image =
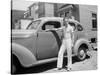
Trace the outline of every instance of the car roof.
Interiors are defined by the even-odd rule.
[[[36,19],[33,21],[40,20],[46,21],[55,20],[62,20],[64,18],[58,17],[42,17],[37,19]]]
[[[39,20],[48,21],[52,20],[51,21],[53,20],[56,21],[57,20],[62,21],[64,19],[61,17],[43,17],[41,18],[36,19],[33,21]],[[80,24],[77,20],[71,19],[68,20],[71,22],[79,23]]]

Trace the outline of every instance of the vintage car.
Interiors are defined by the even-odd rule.
[[[61,46],[62,38],[62,30],[52,30],[52,29],[61,27],[63,24],[63,18],[59,17],[45,17],[41,18],[34,20],[30,23],[26,29],[22,30],[12,30],[11,48],[11,61],[12,61],[11,63],[12,67],[11,72],[14,73],[19,71],[22,67],[27,67],[25,68],[29,67],[34,66],[41,64],[47,63],[49,62],[56,61],[57,59],[58,54],[60,46]],[[84,32],[84,28],[82,26],[78,21],[71,19],[69,21],[70,24],[74,24],[76,27],[74,34],[75,38],[74,37],[74,42],[73,53],[72,51],[73,56],[77,56],[79,60],[84,60],[86,58],[87,52],[87,51],[92,50],[92,48],[88,41],[86,36]],[[67,53],[66,51],[64,57],[67,57]]]

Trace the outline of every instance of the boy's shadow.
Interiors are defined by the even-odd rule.
[[[85,59],[83,60],[79,60],[77,56],[72,57],[72,64],[79,62],[81,62],[85,60],[90,58],[91,57],[87,55]],[[63,63],[64,65],[62,66],[67,66],[68,61],[67,60],[66,62],[67,58],[64,58],[64,62]]]

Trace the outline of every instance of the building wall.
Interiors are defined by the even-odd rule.
[[[29,6],[31,14],[32,15],[29,15],[35,19],[42,17],[49,17],[54,16],[54,4],[52,3],[39,2],[35,3],[38,5],[38,10],[35,10],[36,6],[35,8],[35,4],[33,4],[30,8]]]
[[[11,10],[11,14],[12,12],[11,17],[11,22],[12,20],[11,24],[12,22],[11,28],[14,29],[15,20],[18,20],[24,17],[24,15],[25,11],[19,10]]]
[[[31,10],[30,13],[31,15],[30,16],[34,18],[35,17],[35,13],[34,6],[29,9]]]
[[[39,11],[37,12],[38,14],[38,18],[46,16],[45,15],[45,3],[44,2],[40,2],[38,3],[39,7]]]
[[[80,18],[79,11],[79,5],[74,5],[72,11],[72,16],[74,16],[75,20],[76,20],[80,22]]]
[[[45,15],[46,17],[50,17],[54,16],[54,4],[52,3],[45,3]]]
[[[85,29],[86,30],[90,30],[91,32],[92,26],[92,13],[97,13],[97,7],[92,5],[93,6],[89,5],[79,5],[79,11],[80,17],[80,21],[83,25]]]
[[[57,4],[59,3],[54,3],[54,16],[57,17],[58,17],[57,10],[58,12],[58,9]]]
[[[34,19],[37,19],[38,17],[38,13],[37,13],[39,6],[38,2],[33,4],[29,7],[30,12],[30,16]]]

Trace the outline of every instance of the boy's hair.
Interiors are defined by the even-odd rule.
[[[70,24],[69,22],[70,26],[73,26],[75,31],[76,28],[76,25],[72,23]]]

